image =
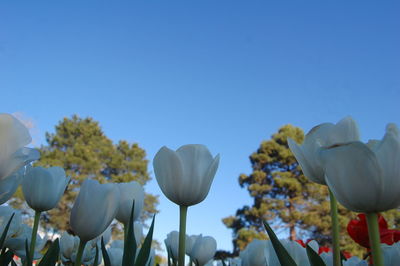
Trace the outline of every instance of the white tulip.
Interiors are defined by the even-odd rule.
[[[243,251],[241,251],[239,255],[242,263],[242,266],[265,266],[266,264],[265,250],[267,247],[267,241],[265,240],[254,239],[253,241],[249,243]]]
[[[167,233],[167,237],[164,241],[165,244],[168,251],[169,249],[170,253],[170,254],[174,260],[176,260],[178,259],[179,239],[179,234],[177,231],[173,231],[168,234]]]
[[[292,139],[288,138],[288,143],[289,147],[293,153],[301,167],[305,176],[314,182],[321,184],[326,185],[323,168],[319,159],[318,153],[321,147],[327,147],[338,143],[342,143],[359,140],[359,133],[357,123],[350,117],[346,117],[338,122],[336,125],[329,123],[323,123],[311,129],[306,135],[303,144],[301,145],[296,144]]]
[[[0,236],[2,235],[7,224],[13,213],[14,213],[14,217],[11,221],[7,234],[6,239],[7,239],[12,236],[17,234],[20,231],[22,222],[21,215],[20,211],[14,209],[9,206],[0,206]]]
[[[107,252],[110,260],[111,266],[120,266],[122,265],[123,255],[123,249],[117,248],[113,248],[111,247],[107,249]]]
[[[185,247],[185,253],[190,257],[192,256],[192,252],[194,244],[195,244],[196,240],[200,235],[192,235],[187,237],[186,236]]]
[[[368,264],[365,260],[361,260],[361,259],[355,256],[352,257],[346,260],[343,260],[342,263],[343,266],[367,266]],[[326,265],[327,266],[333,266],[333,263],[332,252],[325,252],[320,254],[321,259],[323,260]],[[390,264],[386,264],[386,260],[385,262],[385,266],[390,266]]]
[[[119,204],[119,189],[113,184],[99,184],[98,181],[88,179],[83,182],[78,196],[72,208],[70,219],[70,224],[73,230],[80,238],[84,243],[95,238],[104,232],[111,223],[117,213]]]
[[[371,144],[365,144],[361,142],[351,142],[342,144],[338,144],[321,150],[320,155],[321,160],[326,176],[326,181],[329,187],[339,202],[348,209],[357,212],[380,212],[392,209],[398,207],[400,203],[400,137],[398,129],[394,124],[389,124],[386,129],[386,133],[382,141],[378,142],[375,141]]]
[[[66,232],[64,232],[61,237],[60,240],[60,257],[63,263],[66,264],[75,262],[76,257],[78,252],[79,242],[79,237],[70,235]],[[95,258],[96,250],[95,251],[95,246],[91,241],[85,246],[82,258],[82,264],[87,265],[92,264]]]
[[[217,243],[215,239],[213,237],[209,236],[204,236],[204,237],[201,235],[197,237],[192,249],[191,254],[191,259],[201,266],[204,265],[214,257],[217,247]]]
[[[32,233],[32,228],[25,224],[22,224],[18,232],[10,238],[5,241],[5,246],[11,250],[12,250],[14,254],[15,254],[23,259],[27,258],[26,257],[26,240],[28,240],[28,246],[30,245]],[[35,249],[33,257],[34,259],[38,259],[42,257],[42,255],[40,252],[44,247],[45,245],[47,240],[40,237],[41,236],[37,234],[35,244]]]
[[[70,179],[69,177],[66,177],[64,169],[60,167],[52,167],[48,168],[38,167],[31,167],[27,169],[25,177],[22,182],[22,190],[26,201],[29,206],[36,211],[39,212],[47,211],[56,207],[67,186]]]
[[[281,243],[295,262],[297,265],[308,266],[310,265],[306,251],[306,249],[297,242],[284,239],[285,240],[280,240]],[[271,241],[267,239],[267,247],[265,250],[265,256],[267,261],[267,265],[280,265],[279,260],[274,249]]]
[[[3,179],[0,179],[0,205],[4,203],[10,199],[13,195],[17,189],[23,178],[25,174],[25,167],[23,167],[18,170],[9,176]]]
[[[144,205],[144,201],[145,195],[143,187],[136,181],[132,181],[128,183],[116,183],[120,193],[120,202],[118,211],[115,218],[126,226],[129,222],[133,200],[135,200],[134,211],[134,220],[137,220],[139,218]]]
[[[0,114],[0,180],[6,178],[12,174],[23,166],[35,160],[39,159],[40,154],[37,150],[29,148],[25,148],[24,146],[30,143],[32,139],[27,128],[17,119],[11,115],[7,114]]]
[[[397,242],[392,245],[381,244],[384,260],[385,266],[398,266],[398,264],[400,260],[400,242]]]
[[[194,205],[204,200],[208,193],[219,164],[219,154],[214,159],[208,149],[203,145],[184,145],[176,151],[171,150],[164,146],[157,153],[153,162],[154,169],[157,181],[162,191],[166,197],[175,203],[181,206],[189,206]]]

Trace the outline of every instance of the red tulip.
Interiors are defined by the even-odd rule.
[[[369,240],[367,223],[365,214],[358,214],[358,219],[354,219],[350,221],[347,227],[348,233],[353,240],[360,245],[366,248],[370,248]],[[383,216],[379,215],[378,220],[381,242],[386,244],[391,245],[400,240],[400,231],[396,230],[388,229],[388,225],[386,221]]]

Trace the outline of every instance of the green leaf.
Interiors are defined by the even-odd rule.
[[[104,263],[105,266],[111,266],[111,264],[110,259],[106,250],[103,238],[102,236],[101,241],[101,246],[102,252]]]
[[[138,266],[144,265],[147,263],[150,253],[152,240],[154,227],[155,216],[154,214],[150,228],[146,237],[139,252],[138,256],[136,260],[135,265]]]
[[[31,266],[32,264],[32,258],[31,260],[29,253],[30,255],[29,250],[28,243],[28,239],[26,239],[25,244],[25,249],[26,253],[25,264],[23,265],[27,266]]]
[[[122,266],[134,266],[136,251],[136,242],[134,234],[134,205],[135,201],[133,200],[130,217],[125,241],[124,242],[124,248]]]
[[[273,231],[269,225],[265,220],[263,223],[266,230],[268,234],[273,246],[278,258],[278,259],[282,266],[297,266],[297,265],[290,255],[278,239]]]
[[[320,256],[307,244],[306,249],[307,255],[309,259],[310,265],[313,266],[326,266],[326,265]]]
[[[99,262],[98,264],[99,252],[98,246],[96,243],[96,246],[95,259],[93,265],[94,266],[98,266]]]
[[[0,241],[0,249],[2,249],[4,244],[4,242],[8,232],[10,224],[15,214],[16,213],[13,213],[10,218],[1,236]]]
[[[56,265],[57,262],[59,257],[60,249],[59,243],[59,239],[57,238],[51,245],[42,259],[38,265],[41,266],[52,266]]]
[[[0,266],[5,266],[9,265],[9,264],[12,260],[14,255],[12,251],[10,250],[6,251],[8,252],[3,253],[0,257]]]

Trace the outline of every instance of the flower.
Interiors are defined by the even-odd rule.
[[[154,169],[157,181],[163,193],[168,199],[181,206],[189,206],[194,205],[204,200],[208,193],[219,163],[219,154],[214,159],[205,145],[184,145],[176,151],[171,150],[164,146],[157,153],[153,162]]]
[[[13,220],[12,218],[6,237],[6,239],[7,239],[14,235],[15,235],[20,231],[22,222],[20,210],[16,210],[9,206],[0,206],[0,236],[2,235],[8,222],[14,212]]]
[[[191,235],[186,238],[185,245],[185,252],[190,258],[192,255],[192,253],[193,247],[196,241],[197,237],[199,237],[199,235]]]
[[[348,260],[342,260],[342,265],[345,266],[368,266],[368,265],[367,261],[361,259],[355,256],[353,256],[348,258],[346,259]],[[325,252],[320,255],[321,258],[324,262],[326,266],[333,266],[333,260],[332,256],[333,256],[332,252]]]
[[[369,249],[370,247],[367,222],[365,214],[358,214],[356,219],[350,220],[347,226],[347,230],[349,235],[355,242],[364,247]],[[386,244],[391,245],[400,240],[400,231],[398,230],[388,229],[388,225],[386,221],[382,215],[378,215],[378,222],[381,242]]]
[[[384,211],[398,207],[400,203],[400,137],[398,129],[395,124],[389,124],[386,129],[386,133],[382,141],[372,141],[366,144],[357,141],[334,145],[321,150],[320,155],[322,165],[324,169],[326,182],[334,195],[341,204],[350,210],[357,212],[363,212],[367,213]]]
[[[24,259],[26,258],[26,240],[28,240],[28,246],[30,245],[32,233],[32,228],[25,224],[22,224],[19,229],[17,233],[10,238],[5,241],[5,246],[11,250],[13,251],[13,253],[20,257]],[[40,252],[44,247],[46,243],[47,240],[40,237],[41,236],[37,234],[35,243],[35,249],[33,257],[34,259],[38,259],[42,257],[42,255]]]
[[[306,251],[306,250],[299,242],[283,239],[285,240],[280,240],[281,243],[295,262],[296,262],[297,265],[308,266],[310,265]],[[266,265],[280,265],[279,260],[274,249],[271,241],[267,239],[267,242],[266,249],[264,250],[267,263]],[[310,245],[314,250],[315,248],[315,244],[317,244],[316,241],[311,241],[315,243]]]
[[[86,179],[83,183],[77,198],[72,208],[70,219],[70,224],[74,232],[80,237],[81,241],[86,242],[98,236],[105,231],[115,217],[118,210],[119,202],[119,189],[113,184],[99,184],[98,181]]]
[[[214,257],[216,251],[217,245],[216,241],[213,237],[209,236],[205,236],[199,235],[196,239],[192,249],[191,252],[191,259],[198,264],[195,265],[204,265]]]
[[[32,139],[27,128],[17,119],[11,115],[7,114],[0,114],[0,180],[5,179],[23,166],[35,160],[39,159],[40,155],[39,151],[29,148],[23,147],[30,143]]]
[[[107,252],[110,260],[111,266],[120,266],[122,265],[123,255],[123,249],[110,247],[110,248],[107,249]]]
[[[13,195],[17,189],[23,178],[25,173],[25,167],[21,167],[21,168],[9,176],[3,179],[0,179],[0,205],[4,203],[10,199]]]
[[[339,121],[336,125],[329,123],[324,123],[316,126],[309,131],[306,135],[303,144],[301,145],[296,144],[292,139],[288,138],[288,146],[293,153],[301,167],[305,176],[314,182],[321,184],[326,185],[324,171],[318,156],[319,148],[330,146],[338,143],[342,143],[359,140],[359,133],[357,124],[351,117],[347,117]]]
[[[134,181],[127,183],[120,183],[114,184],[118,187],[120,195],[120,202],[118,211],[115,218],[126,226],[129,223],[132,206],[133,200],[135,200],[134,213],[134,220],[137,220],[139,217],[144,205],[144,198],[145,196],[143,187],[136,181]]]
[[[392,245],[390,245],[382,244],[381,247],[382,248],[385,265],[386,266],[398,266],[400,259],[400,242],[398,242]]]
[[[243,251],[241,251],[239,255],[243,266],[263,266],[267,265],[266,262],[265,249],[267,248],[268,242],[269,241],[264,240],[254,239],[253,241],[249,243]]]
[[[60,257],[62,262],[67,265],[70,263],[74,263],[78,252],[79,242],[79,237],[71,235],[64,231],[60,239]],[[92,264],[95,258],[96,251],[95,249],[96,245],[94,244],[97,242],[90,241],[90,243],[85,246],[82,258],[82,264],[87,265]]]
[[[173,260],[178,260],[178,256],[179,240],[179,232],[175,231],[173,231],[168,234],[167,233],[167,237],[164,241],[164,242],[166,246],[168,254],[169,252]]]
[[[52,167],[48,168],[38,167],[31,167],[27,169],[25,177],[22,182],[22,189],[25,199],[30,207],[36,211],[40,212],[47,211],[54,208],[58,203],[66,188],[69,182],[70,178],[66,177],[64,169],[60,167]]]

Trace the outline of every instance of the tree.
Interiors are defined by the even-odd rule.
[[[75,198],[83,181],[88,178],[97,179],[100,183],[117,182],[128,182],[134,180],[145,186],[150,179],[147,167],[148,162],[145,151],[136,143],[131,144],[126,141],[122,140],[115,144],[104,134],[99,124],[91,118],[81,118],[75,115],[70,118],[65,118],[56,125],[54,134],[46,133],[46,145],[40,147],[41,159],[34,165],[47,167],[54,166],[59,166],[64,168],[67,175],[71,177],[71,181],[57,208],[50,211],[43,216],[49,227],[59,230],[69,230],[69,214]],[[145,206],[142,218],[143,221],[157,212],[156,207],[158,200],[157,196],[146,194],[145,202]]]
[[[304,176],[298,163],[288,147],[287,138],[291,138],[301,144],[304,139],[304,133],[300,128],[289,125],[285,125],[267,141],[263,141],[257,151],[250,155],[250,160],[253,170],[250,175],[243,174],[239,175],[239,185],[247,189],[253,200],[252,206],[244,206],[236,211],[236,215],[224,218],[223,223],[233,230],[234,255],[236,254],[255,238],[266,240],[267,236],[262,225],[262,220],[268,221],[279,235],[283,234],[281,228],[288,229],[289,233],[289,239],[294,240],[299,237],[304,239],[313,238],[323,245],[331,244],[331,227],[330,208],[327,187],[311,182]],[[355,255],[360,254],[361,250],[349,237],[346,231],[348,220],[356,216],[339,205],[339,220],[341,227],[341,247]]]

